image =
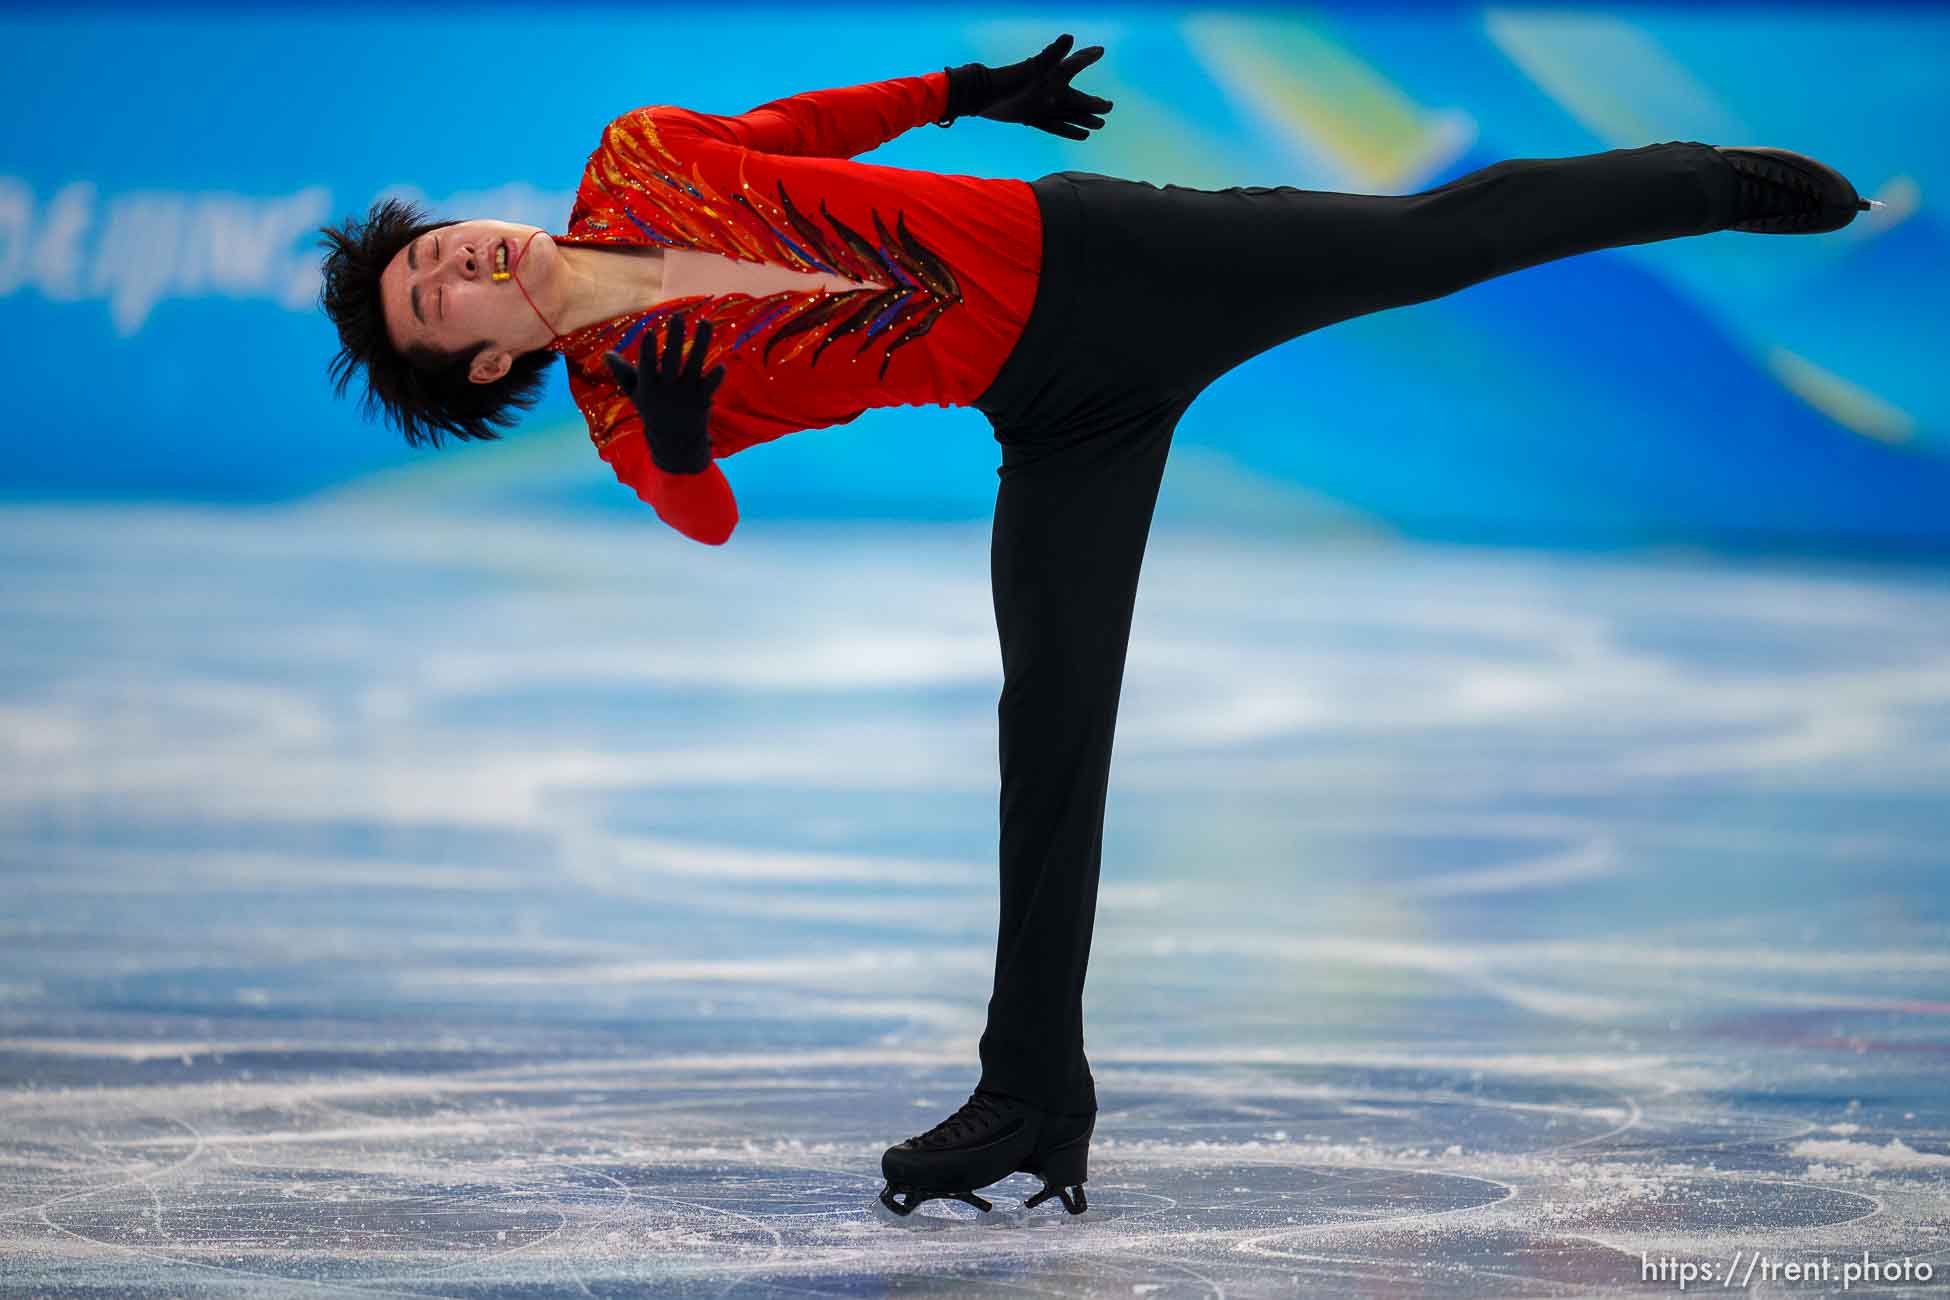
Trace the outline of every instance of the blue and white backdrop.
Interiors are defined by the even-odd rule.
[[[1515,9],[1428,5],[1187,12],[1161,5],[1018,12],[864,6],[853,13],[730,7],[252,9],[219,5],[187,10],[27,8],[2,16],[11,114],[0,164],[0,343],[15,360],[6,423],[6,497],[279,502],[325,493],[645,511],[592,454],[562,382],[504,445],[417,452],[330,396],[323,372],[335,338],[317,304],[316,228],[392,192],[417,196],[445,216],[493,215],[562,230],[583,159],[606,119],[651,101],[731,113],[792,91],[1025,57],[1062,30],[1109,49],[1083,81],[1118,107],[1086,143],[980,120],[910,132],[869,156],[893,165],[1025,178],[1072,167],[1184,185],[1280,184],[1366,192],[1413,192],[1503,157],[1572,154],[1678,138],[1785,146],[1829,160],[1887,206],[1840,233],[1802,240],[1726,234],[1591,255],[1322,332],[1258,358],[1211,389],[1182,426],[1160,518],[1283,532],[1347,527],[1429,537],[1559,542],[1938,546],[1950,540],[1950,399],[1936,382],[1950,340],[1941,191],[1950,180],[1950,14],[1938,7]],[[727,465],[749,519],[981,519],[992,503],[996,449],[979,412],[895,409],[742,454]]]

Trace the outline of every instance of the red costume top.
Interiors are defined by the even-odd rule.
[[[634,402],[615,385],[600,355],[613,349],[635,363],[642,330],[661,343],[666,317],[684,311],[687,340],[701,318],[714,324],[701,372],[726,366],[708,417],[713,457],[720,458],[797,430],[843,424],[876,406],[971,403],[992,382],[1028,319],[1041,267],[1041,216],[1028,183],[843,161],[944,115],[946,72],[787,96],[732,117],[667,106],[641,107],[609,122],[585,170],[562,244],[660,244],[891,284],[893,289],[787,291],[757,298],[741,293],[680,297],[558,337],[550,346],[569,360],[571,389],[602,459],[667,523],[701,543],[724,543],[737,522],[736,499],[716,459],[699,475],[668,475],[653,465]]]

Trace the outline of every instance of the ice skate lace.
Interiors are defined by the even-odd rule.
[[[1003,1103],[987,1094],[978,1091],[952,1115],[927,1132],[909,1140],[919,1146],[934,1146],[950,1143],[979,1130],[989,1122],[1004,1115],[1006,1111]]]
[[[1755,158],[1742,158],[1736,169],[1739,177],[1742,220],[1772,220],[1790,228],[1811,224],[1820,211],[1820,194],[1813,182],[1797,170]]]

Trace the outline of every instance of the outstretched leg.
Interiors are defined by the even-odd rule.
[[[1434,299],[1496,276],[1584,252],[1720,231],[1734,218],[1738,181],[1733,169],[1711,146],[1696,142],[1670,142],[1578,156],[1503,160],[1416,195],[1368,195],[1274,187],[1238,187],[1211,191],[1072,173],[1080,185],[1102,189],[1101,209],[1116,216],[1094,226],[1098,257],[1137,269],[1154,303],[1171,309],[1144,344],[1153,382],[1198,388],[1271,347],[1326,325],[1368,313]]]

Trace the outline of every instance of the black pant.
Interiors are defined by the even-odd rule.
[[[1042,277],[1022,336],[976,407],[989,416],[1002,451],[991,547],[992,589],[1004,674],[999,710],[1001,895],[996,971],[981,1054],[981,1086],[1063,1112],[1095,1110],[1094,1084],[1083,1049],[1082,998],[1095,910],[1113,736],[1141,563],[1173,432],[1185,409],[1210,382],[1271,347],[1336,321],[1447,295],[1488,278],[1586,251],[1712,232],[1735,220],[1735,173],[1707,144],[1672,142],[1574,157],[1504,160],[1417,195],[1387,196],[1255,187],[1207,191],[1071,171],[1032,181],[1044,222]]]

